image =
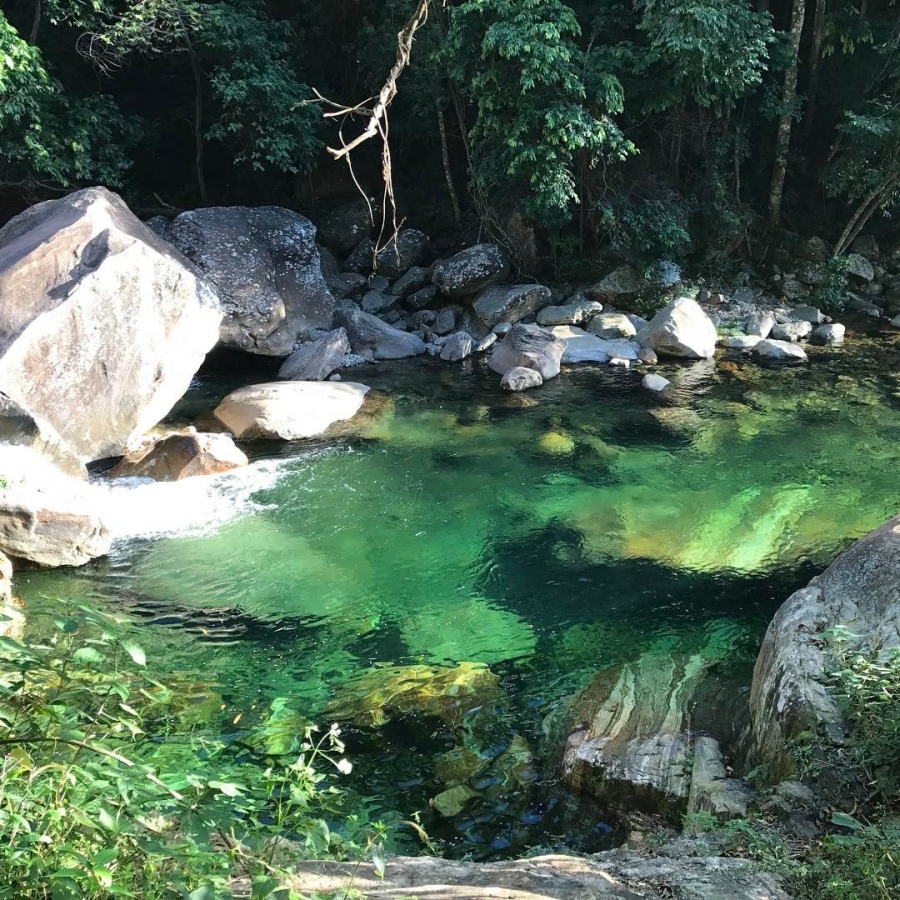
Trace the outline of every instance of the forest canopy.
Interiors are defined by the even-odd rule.
[[[337,104],[353,109],[377,96],[397,59],[397,36],[416,11],[424,12],[384,124],[399,211],[437,231],[477,223],[502,230],[525,224],[565,257],[604,246],[640,261],[695,259],[704,266],[718,266],[763,225],[824,233],[839,254],[871,222],[887,228],[900,191],[900,15],[895,5],[879,0],[625,0],[8,0],[0,16],[0,190],[5,218],[25,204],[89,184],[102,183],[121,191],[140,212],[174,211],[206,204],[265,202],[309,210],[351,199],[357,187],[378,193],[383,162],[378,140],[361,145],[346,162],[326,153],[366,129],[366,114],[325,117]]]

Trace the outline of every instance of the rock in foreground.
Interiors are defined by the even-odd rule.
[[[50,423],[40,417],[30,413],[6,395],[0,393],[0,444],[5,444],[28,447],[36,451],[68,474],[83,479],[87,479],[87,470],[81,461],[65,443]]]
[[[751,352],[754,357],[762,361],[772,364],[795,365],[809,362],[806,352],[794,342],[766,339],[755,344]]]
[[[529,368],[518,366],[520,367],[514,367],[505,372],[501,380],[500,385],[501,389],[512,392],[518,392],[534,388],[539,387],[543,384],[543,379],[539,371]]]
[[[308,329],[330,327],[334,301],[322,274],[315,227],[309,220],[290,210],[277,207],[212,207],[185,212],[177,217],[170,228],[170,240],[208,276],[218,290],[225,313],[221,329],[221,343],[256,354],[281,356],[290,353],[301,334]]]
[[[646,328],[642,329],[636,338],[642,347],[652,349],[661,356],[698,359],[713,358],[718,335],[713,323],[695,300],[683,296],[673,300],[655,315]]]
[[[189,477],[217,474],[248,465],[249,461],[245,454],[235,446],[232,439],[227,434],[199,434],[192,429],[189,433],[168,435],[156,441],[140,454],[128,455],[114,467],[111,473],[111,477],[144,477],[159,481],[176,481]]]
[[[614,900],[644,900],[648,897],[674,897],[680,900],[789,900],[777,876],[763,872],[744,859],[667,854],[649,858],[635,852],[616,850],[585,857],[554,855],[487,863],[454,861],[428,857],[388,859],[383,879],[370,863],[299,862],[288,884],[301,896],[342,894],[350,885],[371,900],[406,900],[411,897],[433,900]]]
[[[0,230],[0,390],[31,415],[45,419],[83,462],[121,454],[131,439],[147,432],[163,418],[186,391],[194,374],[218,339],[221,312],[215,291],[174,248],[141,223],[116,195],[102,188],[90,188],[31,207]]]
[[[0,492],[0,550],[10,556],[50,567],[79,566],[109,552],[112,535],[98,514],[99,499],[97,487],[68,476],[32,450],[19,447],[2,446],[0,450],[0,468],[7,482],[5,489]]]
[[[312,437],[323,433],[334,423],[351,419],[361,408],[369,389],[366,385],[348,382],[297,382],[293,381],[246,386],[228,395],[214,411],[215,417],[239,439],[255,438],[293,440]]]

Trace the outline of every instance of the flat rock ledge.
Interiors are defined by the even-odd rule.
[[[299,863],[290,886],[304,897],[312,894],[339,895],[350,886],[370,900],[408,900],[413,897],[430,900],[623,900],[670,897],[686,900],[790,900],[775,875],[757,871],[745,860],[718,857],[645,857],[633,851],[616,850],[585,858],[553,854],[529,859],[487,863],[464,862],[424,857],[415,858],[397,857],[387,861],[384,880],[378,877],[372,865],[319,862]]]

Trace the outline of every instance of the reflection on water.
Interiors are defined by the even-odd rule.
[[[237,709],[291,696],[315,720],[347,711],[358,786],[372,810],[422,811],[429,829],[463,852],[505,853],[540,845],[595,849],[614,839],[600,809],[592,818],[554,787],[547,764],[554,748],[548,734],[553,711],[598,670],[652,653],[699,652],[713,634],[728,634],[728,653],[709,671],[723,684],[745,688],[760,632],[778,604],[850,542],[900,509],[900,488],[894,470],[900,415],[897,374],[883,371],[884,347],[862,338],[848,350],[812,349],[810,367],[770,372],[739,360],[660,370],[676,384],[674,402],[643,392],[635,374],[583,365],[525,396],[503,395],[479,361],[396,363],[354,375],[387,394],[357,434],[326,442],[251,448],[260,459],[250,470],[196,483],[116,487],[109,501],[124,534],[140,535],[119,544],[113,557],[80,571],[24,574],[18,587],[33,603],[42,592],[87,597],[134,611],[171,665],[201,666],[218,675],[227,704]],[[458,662],[490,674],[492,688],[461,717],[436,715],[434,693],[459,694],[427,674]],[[180,414],[202,415],[235,382],[211,372],[196,385]]]

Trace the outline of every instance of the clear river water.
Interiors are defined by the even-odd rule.
[[[453,365],[424,359],[362,368],[345,375],[375,389],[360,420],[327,440],[250,446],[250,469],[174,484],[118,483],[108,489],[109,514],[123,537],[110,557],[78,570],[21,572],[16,589],[32,607],[51,597],[70,597],[132,615],[150,655],[174,671],[200,673],[216,682],[216,698],[202,727],[238,731],[237,713],[265,709],[278,697],[317,723],[340,719],[355,768],[347,782],[370,817],[401,818],[417,813],[447,853],[492,857],[544,846],[595,851],[618,840],[613,819],[570,798],[553,779],[552,714],[599,671],[646,653],[715,652],[710,677],[727,687],[739,711],[761,635],[778,605],[852,541],[900,510],[897,447],[900,436],[900,356],[891,337],[852,335],[846,349],[811,348],[809,367],[769,371],[737,357],[660,369],[676,386],[666,401],[642,389],[638,374],[583,364],[525,395],[505,395],[480,360]],[[170,419],[200,422],[233,386],[274,378],[275,365],[223,357],[210,363]],[[429,804],[451,781],[446,771],[472,750],[480,761],[467,782],[474,796],[456,815],[440,816]],[[454,703],[489,671],[489,725],[478,727]]]

